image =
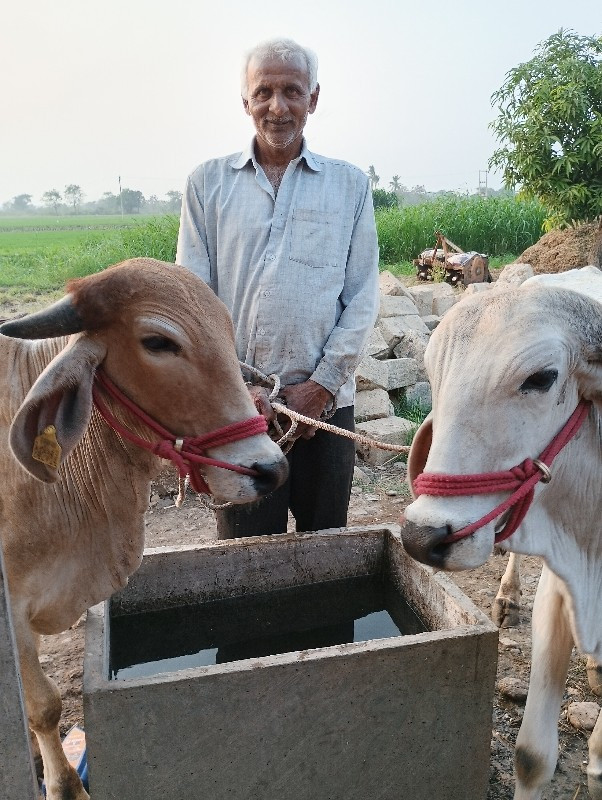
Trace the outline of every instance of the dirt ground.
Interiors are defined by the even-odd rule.
[[[214,516],[190,491],[181,509],[175,508],[176,480],[171,470],[166,470],[154,484],[147,519],[147,547],[167,546],[205,542],[215,538]],[[583,700],[601,701],[591,693],[586,678],[583,658],[574,653],[560,719],[560,750],[557,770],[553,783],[544,795],[544,800],[575,800],[587,797],[585,766],[587,758],[587,735],[574,729],[566,720],[565,709],[569,702]],[[360,464],[364,478],[354,481],[350,507],[349,524],[397,523],[401,511],[409,501],[404,464],[397,462],[381,468],[370,468]],[[45,670],[59,685],[64,703],[61,732],[65,733],[75,723],[83,723],[81,691],[84,623],[83,618],[74,628],[56,637],[45,637],[42,646],[42,660]],[[508,700],[496,689],[492,724],[490,778],[487,800],[510,800],[513,795],[513,759],[514,745],[524,710],[523,704]],[[525,558],[522,563],[523,591],[520,626],[501,631],[497,680],[511,676],[528,681],[530,659],[530,618],[540,567],[537,558]],[[478,607],[489,615],[507,559],[506,555],[494,555],[483,567],[469,572],[453,574],[453,579]]]

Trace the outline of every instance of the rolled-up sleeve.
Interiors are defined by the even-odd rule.
[[[378,258],[378,245],[371,192],[367,179],[359,198],[346,267],[344,285],[340,298],[343,310],[324,347],[323,356],[310,378],[334,394],[343,386],[353,373],[360,361],[364,348],[377,316],[379,303]]]

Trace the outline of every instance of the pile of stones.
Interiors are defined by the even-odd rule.
[[[389,271],[380,273],[380,311],[362,359],[355,372],[356,386],[355,416],[357,432],[375,440],[395,444],[408,444],[416,428],[416,422],[395,415],[394,406],[405,398],[406,407],[419,406],[427,413],[431,406],[431,392],[424,366],[424,354],[430,335],[446,312],[465,295],[519,284],[534,274],[530,265],[516,263],[506,266],[495,283],[479,283],[453,288],[445,282],[407,286]],[[393,452],[358,443],[357,450],[359,458],[369,465],[378,466],[391,460]]]

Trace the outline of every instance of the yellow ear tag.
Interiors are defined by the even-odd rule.
[[[56,435],[56,429],[54,425],[49,425],[35,438],[32,453],[32,458],[52,468],[57,469],[59,468],[62,449],[57,440]]]

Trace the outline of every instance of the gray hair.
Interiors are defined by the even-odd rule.
[[[248,99],[248,90],[247,73],[249,64],[252,59],[261,60],[271,58],[277,59],[285,62],[290,61],[300,56],[305,62],[307,67],[309,87],[310,92],[314,92],[317,86],[317,78],[318,60],[316,55],[311,49],[303,47],[291,39],[282,38],[269,40],[257,45],[246,53],[243,62],[241,76],[241,94],[243,99]]]

